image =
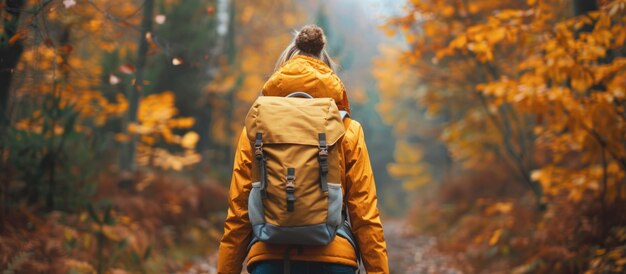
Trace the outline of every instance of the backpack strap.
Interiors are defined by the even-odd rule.
[[[357,260],[360,260],[361,256],[357,241],[351,230],[351,226],[348,220],[344,218],[344,220],[340,226],[337,231],[337,235],[347,240],[355,250],[357,256]]]
[[[295,97],[306,98],[310,99],[315,98],[309,94],[305,92],[293,92],[286,96],[287,97]]]
[[[286,248],[283,259],[283,273],[286,274],[291,274],[291,268],[290,261],[291,263],[290,256],[291,250],[296,249],[297,249],[298,256],[303,254],[303,246],[299,245],[290,245],[286,247]]]
[[[255,157],[258,162],[260,177],[259,179],[261,186],[260,185],[261,196],[263,199],[267,198],[267,193],[266,188],[267,184],[266,179],[267,181],[267,172],[265,162],[266,160],[263,153],[263,148],[262,133],[257,131],[256,138],[254,147],[255,149]]]
[[[318,156],[320,168],[320,187],[324,192],[328,192],[327,176],[329,167],[328,164],[328,147],[326,139],[326,133],[319,133],[319,149]]]
[[[293,245],[289,245],[286,249],[283,259],[283,273],[285,274],[289,274],[291,273],[290,258],[290,254],[291,250],[295,247]]]
[[[337,236],[343,237],[345,239],[350,243],[355,251],[357,259],[357,269],[356,274],[360,273],[360,269],[363,264],[361,251],[355,236],[352,231],[351,221],[348,212],[347,203],[344,202],[344,207],[342,211],[342,216],[343,220],[342,224],[338,227],[337,232]]]

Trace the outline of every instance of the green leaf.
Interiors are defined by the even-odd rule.
[[[113,218],[111,214],[112,208],[112,206],[110,205],[108,205],[105,210],[104,218],[103,222],[108,225],[114,225],[115,223],[115,218]]]
[[[132,260],[134,264],[139,265],[141,264],[141,260],[139,256],[136,252],[132,252],[131,255]]]
[[[148,247],[144,253],[143,258],[144,262],[145,261],[150,257],[152,250],[151,246],[148,246]]]
[[[126,238],[122,240],[118,243],[118,248],[121,249],[123,249],[127,247],[128,245],[128,241]]]
[[[78,116],[78,114],[76,113],[72,113],[69,117],[67,122],[66,122],[64,126],[64,130],[63,135],[67,137],[71,132],[72,134],[75,124],[76,120]]]
[[[99,224],[103,224],[102,223],[98,217],[98,216],[95,211],[92,205],[93,204],[88,204],[87,208],[88,210],[89,215],[92,219],[94,221]]]
[[[87,183],[84,190],[84,194],[87,196],[91,196],[91,195],[95,194],[96,190],[97,187],[95,183]]]

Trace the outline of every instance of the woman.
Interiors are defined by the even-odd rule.
[[[343,159],[341,168],[344,172],[342,186],[352,230],[359,248],[358,253],[347,239],[338,236],[327,246],[306,246],[289,256],[291,273],[356,273],[359,252],[368,273],[389,273],[386,246],[377,206],[376,191],[372,171],[361,125],[347,116],[344,120],[346,131],[339,148]],[[229,207],[223,237],[220,244],[218,255],[218,273],[240,273],[244,259],[247,255],[247,269],[254,274],[272,274],[283,273],[283,260],[287,246],[256,242],[248,249],[252,234],[247,205],[251,186],[251,164],[254,159],[251,144],[244,131],[239,140],[231,182]],[[340,110],[349,111],[349,105],[344,86],[334,72],[335,65],[325,50],[326,39],[322,29],[313,25],[308,25],[298,32],[294,40],[284,51],[277,62],[275,72],[263,87],[263,96],[286,96],[294,91],[305,92],[316,98],[333,98]]]

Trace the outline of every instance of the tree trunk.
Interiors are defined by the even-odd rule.
[[[9,114],[9,110],[10,90],[13,72],[18,63],[23,51],[22,39],[19,39],[10,45],[7,41],[0,41],[0,138],[4,139],[5,133],[5,127],[10,123]],[[3,29],[6,39],[11,39],[17,32],[21,10],[25,3],[25,0],[7,0],[2,2],[5,14],[3,14]],[[7,202],[7,196],[6,191],[8,187],[10,171],[4,162],[4,157],[0,157],[0,171],[3,175],[0,179],[0,219],[5,220],[5,206]],[[5,147],[4,140],[0,140],[0,155],[3,155]]]
[[[154,0],[145,0],[139,40],[139,45],[137,54],[137,58],[135,66],[135,80],[131,88],[128,89],[127,96],[129,102],[129,106],[127,120],[125,124],[124,131],[128,134],[128,127],[130,124],[137,123],[138,111],[139,102],[142,96],[143,84],[144,81],[143,74],[146,62],[149,45],[146,35],[152,31],[152,25],[154,5]],[[136,146],[138,138],[135,134],[129,143],[123,146],[121,153],[120,168],[122,172],[128,175],[135,170],[135,162]],[[126,180],[122,182],[122,186],[128,186],[133,182]],[[130,177],[125,178],[130,180]]]
[[[3,128],[9,122],[9,111],[8,111],[10,96],[10,89],[13,72],[21,56],[23,49],[22,39],[20,38],[10,44],[6,41],[1,41],[0,52],[0,128]],[[6,0],[4,3],[4,10],[8,15],[4,16],[3,21],[3,27],[6,39],[12,39],[18,32],[19,19],[21,15],[21,10],[25,4],[25,0]]]
[[[572,0],[572,2],[574,10],[574,14],[577,16],[585,14],[589,12],[598,10],[598,4],[596,0]]]

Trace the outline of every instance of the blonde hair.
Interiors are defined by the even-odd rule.
[[[292,41],[281,54],[278,59],[275,65],[274,71],[276,71],[285,63],[292,58],[297,55],[304,55],[313,57],[319,59],[329,66],[332,71],[337,72],[338,66],[332,59],[326,50],[324,46],[318,55],[302,52],[296,45],[296,39],[300,32],[294,32],[294,37]]]

